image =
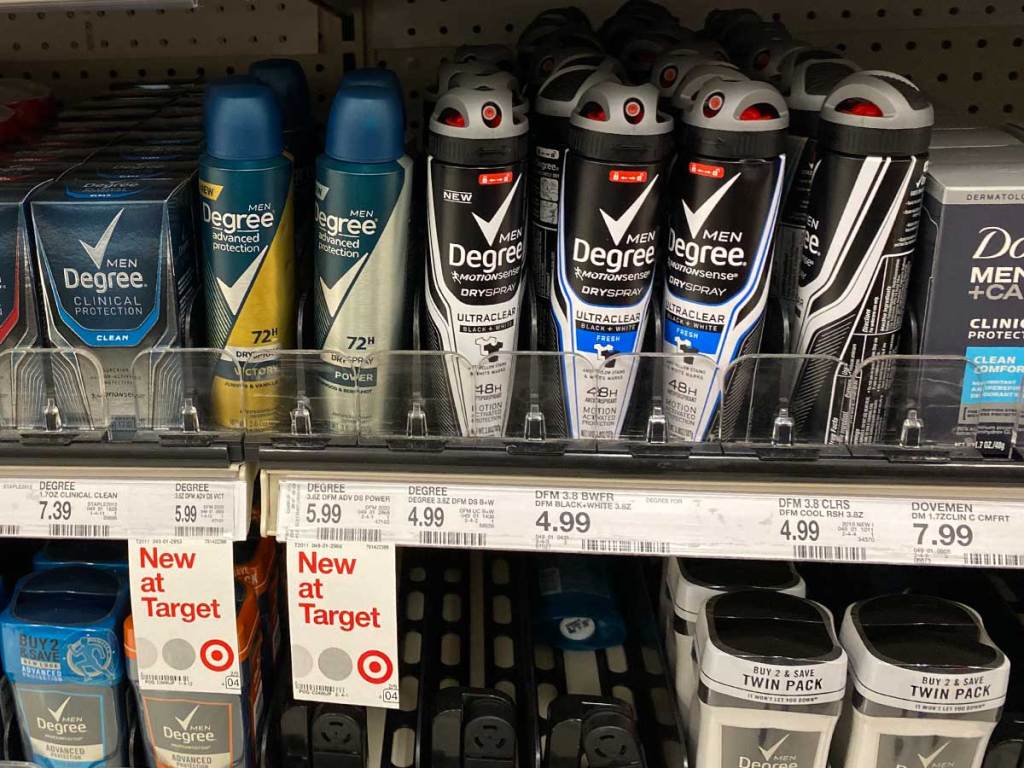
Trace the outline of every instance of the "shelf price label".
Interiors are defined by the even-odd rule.
[[[396,599],[395,547],[389,544],[292,542],[287,545],[288,614],[290,627],[293,691],[295,699],[391,708],[399,708],[399,684]]]
[[[248,525],[248,494],[245,480],[143,480],[83,478],[74,479],[10,478],[0,478],[0,503],[5,510],[0,536],[79,538],[128,538],[135,535],[193,538],[244,538]]]
[[[458,483],[288,479],[281,482],[278,503],[278,537],[294,541],[377,542],[410,545],[600,553],[728,557],[743,556],[794,560],[1009,567],[1024,567],[1024,500],[889,497],[876,495],[791,494],[689,490],[650,491],[562,485],[537,486]]]
[[[147,690],[165,690],[207,693],[238,693],[241,687],[232,542],[222,539],[145,538],[129,540],[129,562],[134,640],[140,687]]]

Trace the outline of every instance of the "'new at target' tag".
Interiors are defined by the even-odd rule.
[[[399,706],[399,677],[397,647],[395,548],[389,544],[288,542],[287,549],[288,610],[292,648],[293,695],[296,699],[395,708]]]
[[[232,543],[227,540],[205,540],[170,538],[130,539],[129,557],[135,649],[140,686],[144,690],[169,690],[212,693],[238,692],[241,688],[239,667]]]

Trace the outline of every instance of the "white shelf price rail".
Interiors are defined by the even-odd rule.
[[[107,539],[124,539],[136,537],[157,537],[243,539],[247,534],[255,472],[251,465],[237,463],[221,469],[191,468],[150,468],[14,467],[0,468],[0,536]]]
[[[1016,490],[969,486],[940,489],[918,486],[844,485],[839,488],[800,482],[783,486],[751,482],[737,483],[645,480],[642,487],[625,481],[528,479],[410,476],[364,473],[321,473],[276,475],[264,473],[264,495],[273,511],[264,520],[265,532],[292,541],[376,542],[406,545],[597,553],[786,559],[815,561],[1024,568],[1024,494]]]

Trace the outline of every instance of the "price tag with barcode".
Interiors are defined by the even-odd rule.
[[[249,515],[247,486],[244,480],[143,480],[95,478],[18,478],[0,477],[0,504],[5,510],[0,536],[83,538],[128,538],[134,535],[192,537],[243,538],[247,532]]]
[[[811,494],[741,493],[696,490],[656,491],[563,485],[530,486],[462,483],[366,481],[345,479],[329,480],[282,480],[278,502],[279,537],[297,541],[374,542],[414,545],[596,553],[744,557],[876,563],[1024,567],[1024,501]]]
[[[293,695],[297,699],[391,708],[399,708],[395,550],[391,544],[293,542],[287,545],[288,618],[290,624]]]
[[[258,622],[258,610],[253,602],[251,610],[236,614],[236,591],[231,541],[170,538],[147,538],[129,540],[129,566],[132,615],[126,627],[126,650],[136,658],[139,684],[143,690],[163,690],[211,693],[236,693],[255,681],[246,679],[252,659],[258,657],[256,648],[239,649],[239,637],[259,637],[253,627],[239,626],[238,621]],[[250,589],[247,599],[256,600]]]

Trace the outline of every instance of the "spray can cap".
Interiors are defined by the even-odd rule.
[[[445,162],[460,164],[501,164],[517,162],[525,156],[529,124],[526,115],[517,108],[514,95],[508,89],[472,88],[454,88],[440,98],[430,119],[428,147],[429,153]]]
[[[349,85],[339,89],[333,101],[327,126],[325,145],[325,154],[334,159],[345,162],[366,163],[385,163],[395,161],[404,154],[404,112],[400,95],[389,88],[371,85]]]
[[[682,116],[684,127],[683,142],[692,153],[718,158],[763,158],[784,153],[786,132],[789,120],[788,108],[780,93],[770,84],[749,80],[728,81],[722,78],[712,78],[705,83]]]
[[[579,103],[581,97],[595,85],[606,81],[617,82],[621,80],[614,71],[592,66],[581,65],[562,68],[550,75],[539,88],[535,99],[534,110],[536,114],[550,117],[569,118]]]
[[[671,107],[674,113],[680,116],[689,109],[705,85],[713,79],[717,79],[728,82],[744,81],[750,79],[733,65],[722,62],[704,62],[689,69],[678,83],[671,99]]]
[[[881,71],[863,71],[852,74],[840,81],[827,97],[821,110],[821,124],[819,128],[819,139],[822,145],[839,152],[861,156],[880,154],[918,154],[927,152],[934,120],[934,111],[932,105],[919,89],[909,80],[893,73]]]
[[[790,130],[797,135],[808,136],[817,136],[820,112],[829,93],[845,78],[859,69],[853,62],[840,58],[822,58],[808,57],[791,67],[787,67],[787,79],[780,84],[791,113],[791,121]]]
[[[651,81],[659,90],[661,98],[669,98],[674,94],[678,87],[693,69],[705,65],[721,64],[724,68],[738,69],[735,65],[725,61],[709,57],[707,54],[690,49],[677,49],[663,55],[659,59],[652,70]]]
[[[208,155],[225,160],[261,160],[279,157],[283,151],[283,137],[281,111],[273,94],[269,88],[246,77],[226,79],[212,84],[208,88],[204,106],[204,126]]]
[[[306,78],[301,65],[293,59],[275,58],[255,62],[250,66],[249,74],[269,88],[273,92],[281,111],[284,130],[303,130],[309,126],[311,119],[310,95]]]
[[[662,161],[671,153],[673,120],[667,115],[658,111],[658,90],[654,85],[630,86],[606,80],[592,87],[583,94],[570,118],[570,148],[586,157],[602,160],[645,163]]]

